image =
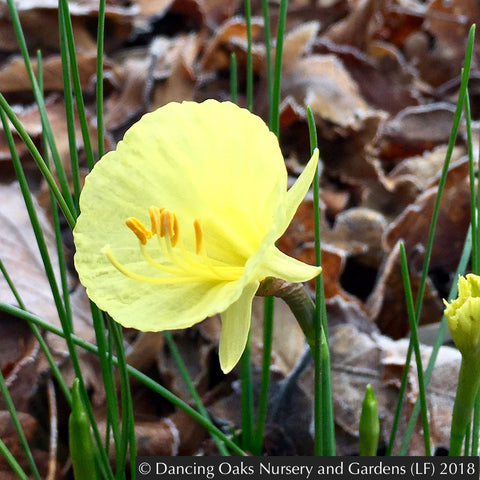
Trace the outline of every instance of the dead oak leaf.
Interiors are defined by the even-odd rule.
[[[355,129],[360,127],[362,120],[370,114],[370,108],[361,96],[356,84],[338,58],[332,55],[311,55],[297,61],[292,68],[291,75],[287,72],[283,81],[284,94],[293,96],[300,105],[308,105],[316,115],[324,120],[341,127]]]
[[[247,52],[247,32],[246,21],[240,17],[234,17],[224,22],[218,29],[213,37],[206,42],[205,52],[200,63],[201,70],[215,71],[228,69],[230,64],[230,59],[231,53],[235,52],[237,57],[238,64],[245,64]],[[254,71],[259,72],[263,70],[264,49],[262,45],[254,43],[252,47],[252,55]],[[261,32],[262,26],[262,22],[257,18],[252,18],[251,25],[251,29],[253,39]]]

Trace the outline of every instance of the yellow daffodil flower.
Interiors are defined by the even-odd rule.
[[[321,268],[307,265],[284,254],[275,247],[275,242],[285,231],[312,182],[318,160],[317,150],[295,184],[287,192],[287,172],[277,139],[259,117],[231,103],[208,100],[202,103],[188,102],[168,104],[146,115],[129,129],[115,150],[106,154],[87,177],[80,199],[80,213],[74,233],[76,249],[75,266],[90,298],[122,325],[144,331],[159,331],[189,327],[217,313],[221,313],[222,325],[219,350],[220,363],[224,372],[230,371],[238,361],[244,349],[250,327],[252,301],[261,280],[271,276],[294,282],[307,281],[320,273]]]
[[[458,282],[458,297],[450,303],[444,301],[446,307],[445,314],[452,337],[459,351],[463,354],[471,354],[475,353],[480,354],[480,277],[473,274],[469,274],[464,277],[460,276]]]

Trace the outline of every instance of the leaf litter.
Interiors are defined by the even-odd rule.
[[[381,447],[388,438],[404,357],[408,322],[399,263],[399,239],[405,242],[415,296],[419,280],[432,209],[451,126],[468,31],[480,12],[475,1],[405,0],[349,2],[345,0],[289,1],[283,63],[280,117],[280,141],[292,179],[299,174],[309,154],[306,106],[310,104],[317,124],[321,154],[320,209],[325,290],[329,315],[338,453],[357,454],[358,417],[366,383],[372,383],[381,409]],[[229,62],[231,53],[236,53],[239,75],[239,104],[246,105],[246,25],[240,0],[142,0],[127,2],[107,2],[104,75],[106,144],[109,150],[131,124],[143,114],[170,101],[215,99],[229,100]],[[287,308],[277,304],[272,359],[272,395],[264,449],[268,454],[312,454],[312,365],[300,367],[305,341]],[[0,137],[0,254],[29,310],[58,326],[58,319],[15,178],[4,135]],[[451,285],[469,222],[468,176],[465,126],[461,126],[442,203],[420,324],[435,324],[441,319],[442,301]],[[216,423],[224,428],[239,428],[238,370],[221,376],[216,351],[221,324],[216,316],[190,330],[174,336],[200,394]],[[30,434],[49,437],[42,430],[50,413],[37,407],[44,402],[48,368],[31,334],[22,322],[2,314],[0,324],[3,350],[0,363]],[[215,448],[201,427],[159,397],[132,382],[140,454],[216,454]],[[69,174],[58,37],[56,2],[17,1],[29,48],[42,49],[47,109],[63,161]],[[42,148],[40,122],[5,4],[0,5],[0,90],[13,106],[38,148]],[[94,93],[97,1],[70,2],[81,80],[93,140],[96,134]],[[186,400],[191,401],[162,336],[125,331],[128,360]],[[460,363],[456,351],[446,346],[441,349],[428,394],[433,447],[446,447],[455,385],[444,385]],[[313,201],[308,195],[279,245],[286,253],[313,264]],[[252,1],[254,110],[266,120],[268,113],[261,1]],[[47,190],[26,148],[14,137],[32,192],[38,199],[42,225],[53,253],[53,240],[45,194]],[[76,332],[88,340],[93,338],[88,301],[72,269],[69,273]],[[86,356],[84,365],[99,422],[103,421],[105,406],[96,360]],[[254,308],[252,351],[255,387],[258,387],[262,348],[261,309]],[[46,335],[68,380],[73,379],[63,342]],[[402,419],[407,419],[418,393],[413,364]],[[478,94],[478,41],[472,67],[472,99]],[[409,447],[408,454],[424,454],[419,426]],[[6,303],[17,304],[1,278],[0,299]],[[279,5],[271,3],[271,32],[275,32]],[[87,169],[80,137],[76,139],[83,176]],[[65,421],[64,401],[57,395],[59,421]],[[1,431],[8,432],[8,419],[0,409]],[[39,460],[49,449],[45,439],[36,453]],[[477,112],[473,101],[474,136],[478,138]],[[67,232],[65,236],[69,266],[72,254]],[[427,358],[431,348],[424,344],[422,351]],[[39,35],[38,24],[50,26]],[[0,472],[8,478],[4,464]]]

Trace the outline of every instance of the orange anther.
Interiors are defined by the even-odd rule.
[[[173,247],[177,244],[179,236],[179,228],[178,219],[175,213],[165,209],[166,210],[161,211],[160,234],[161,237],[168,235],[170,239],[171,244]]]
[[[136,217],[131,217],[126,220],[126,224],[132,231],[136,235],[140,242],[144,245],[146,244],[148,239],[152,238],[152,232],[145,227]]]
[[[174,212],[173,215],[173,234],[171,237],[171,243],[174,248],[177,243],[179,238],[179,225],[177,216]]]
[[[158,234],[160,234],[161,228],[161,209],[155,206],[151,206],[149,209],[149,214],[151,222],[151,231],[153,235]]]
[[[195,236],[196,253],[197,255],[201,252],[203,244],[203,230],[200,221],[196,218],[193,223],[194,226]]]

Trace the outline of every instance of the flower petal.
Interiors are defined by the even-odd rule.
[[[296,283],[307,281],[321,274],[322,268],[306,264],[287,255],[280,251],[278,248],[275,247],[270,249],[266,258],[262,264],[258,275],[263,279],[269,276],[280,278],[287,281]]]
[[[152,199],[147,203],[146,208],[153,204],[164,206],[177,213],[179,220],[191,225],[194,218],[200,218],[205,225],[205,235],[211,230],[211,245],[225,245],[225,236],[229,244],[237,242],[236,248],[232,249],[231,256],[239,253],[245,257],[250,255],[270,226],[276,201],[280,201],[277,186],[280,181],[286,187],[287,173],[277,138],[260,118],[232,103],[208,100],[200,104],[193,102],[171,103],[145,116],[126,132],[123,142],[118,143],[113,168],[124,184],[129,183],[131,172],[125,172],[123,164],[131,165],[133,157],[141,179],[143,188],[152,192]],[[217,248],[225,255],[225,249]]]
[[[221,283],[185,283],[161,285],[154,285],[136,281],[129,278],[115,270],[110,272],[106,267],[101,275],[98,270],[93,270],[97,278],[82,276],[82,282],[87,286],[87,293],[99,308],[108,312],[114,320],[126,327],[133,328],[143,331],[157,331],[186,328],[224,310],[239,297],[237,282]]]
[[[222,326],[219,349],[220,366],[225,374],[232,370],[239,360],[245,348],[250,328],[252,303],[253,298],[259,286],[259,282],[253,282],[246,286],[240,298],[221,314]]]
[[[294,216],[299,206],[303,200],[311,185],[318,165],[319,153],[318,149],[315,149],[311,158],[298,178],[292,187],[288,190],[286,200],[286,216],[280,234],[284,233]]]

